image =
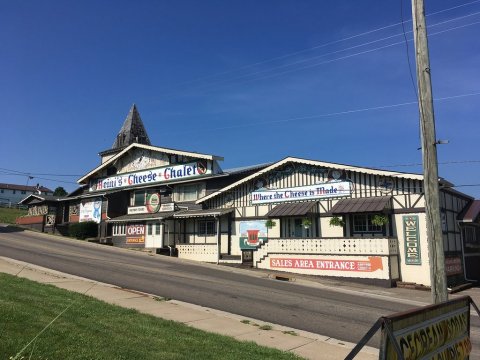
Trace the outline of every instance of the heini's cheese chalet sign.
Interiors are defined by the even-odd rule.
[[[204,161],[199,161],[195,162],[156,168],[135,172],[115,175],[105,178],[95,179],[90,182],[89,190],[90,192],[143,185],[167,182],[176,180],[180,180],[210,174],[212,174],[211,163]]]
[[[306,186],[286,188],[276,189],[260,189],[251,193],[251,203],[254,204],[275,203],[277,202],[298,201],[316,199],[335,197],[347,197],[351,195],[353,186],[351,182],[347,181],[339,181],[337,182],[330,182]]]

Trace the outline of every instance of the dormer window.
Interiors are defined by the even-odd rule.
[[[204,196],[205,184],[203,183],[198,183],[196,184],[180,185],[175,187],[175,193],[174,191],[175,200],[180,202],[185,201],[194,201],[203,196]]]
[[[131,199],[131,206],[141,206],[145,205],[146,194],[145,190],[137,190],[139,191],[134,191],[133,195]]]
[[[195,183],[194,185],[188,185],[180,186],[179,188],[178,197],[178,201],[193,201],[197,200],[198,196],[198,187]]]

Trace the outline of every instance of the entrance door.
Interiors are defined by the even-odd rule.
[[[145,248],[162,248],[163,246],[163,224],[162,224],[158,221],[150,221],[146,223]]]
[[[288,218],[283,222],[284,224],[284,237],[299,238],[307,238],[311,236],[310,233],[310,228],[305,228],[302,224],[302,218]]]

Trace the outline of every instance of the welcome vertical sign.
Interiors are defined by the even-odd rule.
[[[403,216],[404,241],[405,245],[405,264],[410,265],[421,265],[421,251],[420,247],[419,226],[419,217],[416,215],[412,215],[410,216]]]

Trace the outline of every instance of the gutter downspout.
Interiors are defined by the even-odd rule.
[[[217,239],[217,265],[219,264],[220,256],[220,217],[214,216],[214,217],[216,221]]]
[[[103,195],[102,193],[102,198],[106,199],[107,204],[106,208],[106,212],[105,212],[107,220],[108,220],[112,219],[108,216],[109,200],[106,196],[105,192]],[[104,238],[106,244],[107,243],[108,231],[108,223],[106,222],[104,222],[105,224],[105,234]],[[101,219],[100,217],[100,223],[102,223],[103,221],[102,217]]]

